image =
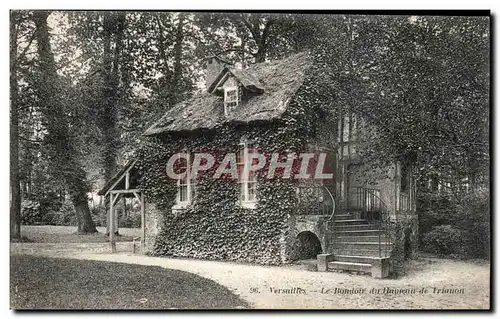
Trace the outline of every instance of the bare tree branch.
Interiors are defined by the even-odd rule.
[[[36,36],[36,31],[34,31],[27,45],[21,53],[21,54],[16,57],[16,63],[23,57],[24,57],[27,51],[30,47],[32,43]]]

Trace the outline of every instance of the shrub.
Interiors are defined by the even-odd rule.
[[[119,220],[119,227],[132,228],[141,228],[141,217],[140,208],[136,208],[131,205],[127,205],[127,217],[123,213],[123,207],[114,207],[117,211]],[[108,211],[104,205],[96,205],[91,208],[91,214],[95,225],[98,226],[103,226],[103,227],[107,225],[107,217]]]
[[[418,194],[419,211],[418,215],[419,219],[420,242],[422,242],[423,236],[427,232],[431,231],[434,226],[441,225],[455,225],[457,218],[457,209],[458,202],[452,198],[449,194],[438,194],[422,192]]]
[[[23,224],[32,225],[58,225],[59,218],[58,213],[62,206],[62,204],[59,200],[48,197],[43,197],[40,199],[27,199],[22,201],[21,206],[21,220]]]
[[[40,204],[38,201],[32,200],[23,200],[21,204],[21,219],[23,224],[28,224],[28,225],[32,224],[41,223],[42,221],[42,216],[40,208]]]
[[[21,206],[22,223],[28,225],[58,225],[71,226],[76,225],[76,218],[73,205],[69,200],[64,200],[62,201],[56,198],[44,197],[38,200],[23,200]]]
[[[434,253],[443,256],[454,255],[458,256],[462,256],[464,251],[464,233],[459,229],[451,225],[441,225],[433,227],[431,231],[428,232],[423,235],[422,245],[424,251]]]
[[[96,206],[91,206],[90,211],[91,209],[91,215],[94,222],[95,226],[106,226],[107,221],[106,220],[107,216],[107,212],[105,206],[103,205],[94,205]]]
[[[120,215],[120,218],[119,223],[120,227],[133,228],[140,228],[141,226],[141,216],[140,211],[129,211],[127,215],[128,216],[123,216],[123,214]]]
[[[469,194],[460,200],[457,212],[456,223],[459,228],[463,230],[465,243],[465,257],[474,258],[489,258],[490,242],[490,195],[488,189],[481,189]]]
[[[452,231],[449,227],[459,231],[461,235],[460,243],[461,251],[454,250],[453,254],[458,254],[457,257],[464,258],[489,258],[490,242],[490,196],[488,188],[482,188],[466,194],[460,198],[456,195],[448,194],[420,194],[419,199],[426,205],[420,205],[419,218],[420,242],[423,248],[430,252],[435,252],[439,254],[446,254],[449,249],[440,244],[433,243],[440,229],[447,232],[450,236]],[[438,226],[445,228],[436,228]],[[443,234],[442,237],[447,235]]]
[[[49,224],[67,226],[73,226],[77,224],[76,219],[74,208],[73,204],[68,200],[65,200],[61,205],[59,210],[51,214]]]

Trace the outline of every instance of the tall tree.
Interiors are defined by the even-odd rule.
[[[56,71],[55,59],[50,46],[50,37],[47,23],[47,19],[50,13],[46,11],[36,11],[33,17],[36,28],[36,36],[39,60],[39,79],[36,89],[41,109],[45,120],[44,124],[48,132],[45,140],[48,148],[54,169],[60,172],[60,175],[65,182],[75,209],[78,225],[78,233],[90,233],[97,232],[90,213],[87,194],[90,189],[87,183],[86,174],[79,161],[76,146],[72,141],[68,117],[64,103],[70,102]]]
[[[377,38],[386,39],[374,47],[379,53],[377,68],[365,69],[368,103],[358,103],[358,109],[369,116],[380,128],[380,139],[371,146],[390,157],[412,157],[423,175],[441,173],[445,175],[463,177],[468,176],[474,181],[480,176],[488,175],[484,170],[489,164],[488,147],[489,51],[489,19],[473,17],[448,17],[444,18],[424,17],[405,17],[387,22],[388,28]],[[405,111],[401,113],[401,106],[405,106]]]
[[[10,143],[11,147],[10,152],[10,187],[11,194],[10,217],[10,234],[11,238],[20,239],[21,235],[21,195],[19,175],[19,132],[18,87],[17,68],[18,54],[17,50],[18,46],[17,41],[18,36],[17,31],[17,25],[19,17],[18,12],[12,11],[10,19],[10,106]]]
[[[121,56],[123,49],[123,36],[125,25],[125,12],[105,12],[103,20],[103,37],[104,41],[103,62],[104,79],[103,88],[103,100],[104,102],[101,123],[105,141],[103,158],[104,162],[104,174],[105,180],[110,180],[116,171],[117,161],[117,156],[120,141],[118,127],[119,105],[119,89],[120,81],[119,76],[121,60]]]
[[[487,176],[488,154],[489,34],[489,19],[476,17],[344,16],[318,16],[306,29],[290,31],[293,46],[308,49],[314,54],[317,79],[326,87],[317,94],[324,98],[324,105],[337,115],[348,112],[360,115],[371,125],[377,127],[377,138],[366,144],[361,157],[371,166],[385,167],[396,160],[412,159],[420,176],[439,173],[462,177]],[[314,36],[303,37],[303,31]]]
[[[277,27],[286,20],[278,19],[278,15],[254,13],[201,13],[196,16],[196,22],[200,27],[203,37],[202,43],[206,54],[224,55],[228,60],[236,62],[243,62],[243,64],[264,62],[272,48],[276,44],[275,40],[278,38]]]
[[[170,86],[173,92],[171,96],[170,105],[175,105],[182,91],[181,81],[182,63],[183,54],[182,50],[184,39],[185,17],[185,13],[181,12],[179,15],[176,27],[174,49],[173,47],[174,54],[173,77]]]

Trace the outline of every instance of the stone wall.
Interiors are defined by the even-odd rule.
[[[158,235],[160,234],[161,229],[161,225],[163,225],[163,221],[162,219],[163,215],[161,211],[157,209],[156,205],[153,203],[149,203],[146,198],[146,206],[145,221],[146,227],[145,246],[145,254],[150,254],[153,252],[155,243]]]
[[[301,243],[297,236],[303,232],[310,232],[317,236],[321,244],[322,251],[324,252],[326,248],[326,237],[327,235],[325,229],[325,216],[317,215],[291,215],[288,221],[287,231],[283,236],[281,243],[282,247],[281,254],[282,254],[281,259],[283,263],[289,263],[297,259],[300,252],[298,249]]]

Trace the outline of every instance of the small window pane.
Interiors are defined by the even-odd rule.
[[[226,88],[225,90],[224,103],[224,107],[225,115],[229,115],[238,105],[239,100],[238,89],[236,88]]]
[[[255,201],[256,199],[256,182],[254,181],[250,182],[249,180],[248,185],[248,201]]]
[[[179,188],[179,200],[180,202],[184,202],[188,201],[188,189],[187,185],[180,185]]]
[[[236,157],[236,161],[238,165],[243,164],[244,164],[244,151],[243,147],[237,152]]]
[[[190,182],[188,174],[189,166],[189,160],[185,158],[180,158],[178,161],[178,173],[182,173],[186,172],[186,174],[180,179],[179,179],[177,183],[178,187],[178,195],[177,199],[179,204],[184,204],[189,202],[190,200],[190,195],[189,193],[191,188],[190,186]]]
[[[233,102],[237,101],[238,96],[237,94],[237,90],[228,90],[226,96],[226,102]]]
[[[344,118],[343,135],[342,141],[344,142],[348,142],[349,140],[349,116],[345,116]]]

